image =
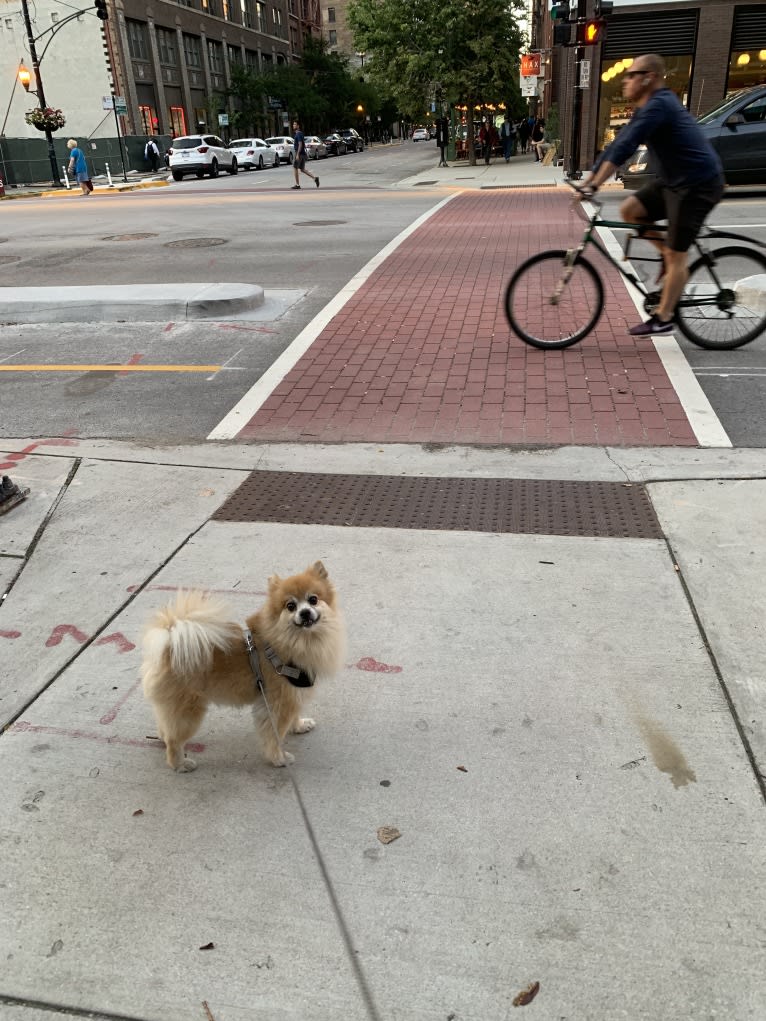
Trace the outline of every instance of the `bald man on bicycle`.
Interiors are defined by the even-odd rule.
[[[636,109],[631,119],[597,161],[590,176],[580,190],[581,198],[590,197],[643,142],[648,148],[657,177],[654,182],[643,187],[622,203],[620,211],[624,221],[653,225],[666,218],[669,225],[664,240],[653,239],[662,254],[664,270],[661,300],[653,316],[627,331],[633,336],[672,333],[675,308],[688,278],[688,250],[698,234],[708,214],[720,202],[724,189],[723,169],[718,155],[703,134],[694,118],[665,84],[665,64],[660,56],[650,54],[637,57],[623,75],[623,95]]]

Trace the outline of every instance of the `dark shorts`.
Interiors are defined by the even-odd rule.
[[[306,165],[306,156],[302,156],[294,155],[294,166],[300,170],[304,170]]]
[[[716,206],[723,196],[724,182],[717,178],[695,186],[682,188],[671,188],[658,182],[653,182],[640,189],[634,194],[647,211],[648,219],[656,222],[664,219],[668,220],[667,244],[670,249],[680,252],[687,251],[697,236],[709,212]]]

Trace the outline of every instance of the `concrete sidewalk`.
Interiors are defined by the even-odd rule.
[[[493,1021],[515,1016],[512,999],[533,980],[541,983],[529,1015],[543,1018],[754,1019],[766,1013],[763,950],[766,744],[764,730],[764,637],[766,489],[761,452],[565,448],[541,452],[407,446],[224,446],[161,450],[72,440],[7,443],[1,469],[32,488],[31,499],[0,520],[3,672],[0,754],[6,809],[0,852],[5,898],[0,928],[2,1016],[21,1021],[78,1016],[166,1021],[214,1020],[376,1018]],[[302,567],[323,557],[341,591],[350,638],[347,668],[316,695],[316,731],[290,740],[298,761],[292,769],[373,1005],[363,999],[288,775],[258,761],[248,714],[216,709],[195,738],[199,770],[183,776],[168,771],[138,685],[139,639],[144,620],[179,587],[201,586],[225,594],[238,620],[260,603],[268,574]],[[312,470],[383,479],[440,477],[446,497],[450,479],[589,480],[648,496],[660,522],[657,539],[584,535],[570,516],[570,535],[421,529],[416,508],[400,527],[327,526],[314,502]],[[287,472],[305,488],[301,523],[212,520],[213,513],[253,470],[263,493]],[[395,826],[403,835],[386,847],[375,836],[380,826]]]
[[[654,345],[639,348],[617,331],[626,295],[612,288],[603,328],[593,342],[546,359],[512,342],[496,309],[511,261],[564,233],[555,181],[538,191],[521,163],[479,169],[470,194],[453,197],[384,257],[304,341],[304,352],[267,392],[234,442],[170,448],[63,437],[4,439],[0,472],[31,488],[30,498],[0,519],[0,759],[5,811],[1,835],[0,1014],[4,1021],[63,1021],[71,1017],[141,1021],[508,1021],[518,992],[539,982],[528,1016],[546,1021],[754,1021],[766,1016],[764,969],[766,840],[766,650],[762,609],[766,602],[766,461],[762,450],[703,449],[693,430],[677,437],[649,431],[645,401],[657,401],[663,424],[689,421]],[[316,691],[316,731],[289,739],[296,765],[277,771],[258,759],[249,714],[215,709],[194,738],[197,772],[177,776],[167,769],[138,680],[141,629],[149,616],[183,586],[215,590],[240,621],[262,602],[268,575],[300,569],[320,556],[340,589],[350,647],[341,677]],[[593,423],[630,420],[616,408],[633,407],[641,436]],[[249,510],[227,512],[223,503],[245,484]],[[449,434],[426,420],[457,404]],[[536,436],[524,431],[535,418],[558,431]],[[394,443],[401,415],[408,419],[407,443]],[[402,833],[387,845],[376,834],[385,825]],[[454,168],[443,192],[464,188]],[[573,426],[591,423],[586,446]],[[429,188],[436,171],[408,185]]]

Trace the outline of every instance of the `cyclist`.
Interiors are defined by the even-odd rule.
[[[653,225],[666,218],[668,227],[664,242],[656,234],[654,242],[661,252],[664,266],[661,301],[654,314],[647,320],[628,330],[632,336],[672,333],[674,311],[688,278],[687,253],[708,214],[722,198],[724,188],[723,169],[718,155],[706,139],[692,116],[665,83],[665,66],[661,56],[650,54],[637,57],[623,75],[623,95],[636,109],[631,119],[597,161],[581,192],[581,199],[592,195],[643,142],[648,147],[658,179],[643,187],[621,204],[621,217],[626,221]]]

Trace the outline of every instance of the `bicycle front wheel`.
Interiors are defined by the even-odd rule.
[[[572,266],[568,264],[568,253],[562,249],[539,254],[527,260],[518,267],[512,276],[505,293],[505,310],[511,328],[526,343],[542,349],[560,349],[574,344],[591,331],[600,317],[603,307],[603,287],[600,277],[592,265],[578,253]]]
[[[744,247],[725,247],[704,255],[691,266],[689,279],[676,310],[676,322],[683,334],[696,345],[709,349],[734,349],[750,342],[766,330],[766,295],[753,278],[766,273],[766,257],[754,250]]]

